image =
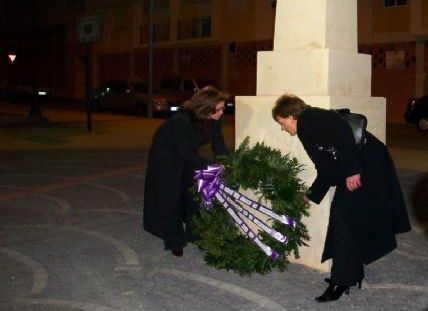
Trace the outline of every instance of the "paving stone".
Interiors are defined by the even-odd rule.
[[[93,182],[109,189],[82,184],[47,193],[68,203],[71,210],[60,220],[56,217],[59,213],[56,203],[31,195],[13,200],[0,202],[0,249],[14,250],[46,269],[48,276],[45,286],[39,295],[30,295],[36,275],[44,275],[34,265],[19,258],[0,253],[0,310],[37,310],[57,311],[82,309],[82,305],[103,307],[107,310],[204,310],[389,310],[428,310],[428,270],[424,269],[428,253],[426,233],[416,232],[401,235],[398,239],[398,250],[366,267],[366,280],[361,291],[352,286],[350,296],[344,295],[339,301],[326,304],[317,304],[313,298],[322,293],[327,285],[323,279],[327,274],[292,263],[284,273],[275,272],[262,276],[257,274],[247,277],[207,266],[203,260],[203,254],[193,245],[186,246],[183,258],[177,258],[164,250],[161,240],[141,230],[143,175],[141,171],[134,174],[112,176]],[[0,174],[0,185],[31,187],[42,184],[56,182],[62,178],[38,178],[37,175],[51,175],[78,178],[139,163],[146,149],[134,149],[80,150],[56,152],[54,159],[49,151],[39,151],[32,153],[21,151],[1,153],[0,162],[8,169],[4,175]],[[124,202],[113,189],[124,192],[130,201]],[[133,253],[139,261],[134,265],[126,265]],[[28,174],[33,176],[26,178],[14,175]],[[405,188],[406,196],[413,190]],[[7,193],[0,187],[0,193]],[[17,277],[12,282],[11,276]]]

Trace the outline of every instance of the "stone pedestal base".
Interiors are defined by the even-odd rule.
[[[316,49],[312,50],[278,51],[270,51],[258,52],[257,65],[257,95],[281,94],[285,89],[297,94],[316,95],[340,96],[352,94],[352,96],[370,96],[371,88],[371,56],[368,55],[329,49]]]

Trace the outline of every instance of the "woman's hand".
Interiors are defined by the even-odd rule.
[[[361,175],[359,174],[357,174],[346,178],[346,185],[348,190],[352,192],[353,191],[358,189],[362,185],[361,180]]]
[[[310,204],[310,199],[305,195],[304,194],[303,199],[306,204]]]

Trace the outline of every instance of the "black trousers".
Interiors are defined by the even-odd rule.
[[[343,218],[339,209],[332,209],[331,211],[334,222],[329,224],[333,226],[331,229],[333,237],[333,252],[331,272],[331,282],[340,286],[352,286],[356,284],[358,280],[362,279],[364,276],[364,265],[360,255],[359,249],[354,241],[347,225]]]
[[[188,166],[184,170],[182,178],[181,188],[180,190],[181,194],[179,202],[177,202],[177,216],[174,220],[174,224],[170,226],[168,234],[163,238],[165,250],[172,250],[182,248],[186,246],[188,242],[193,242],[195,238],[192,233],[190,224],[193,217],[199,210],[199,206],[193,197],[189,190],[194,184],[194,169]]]

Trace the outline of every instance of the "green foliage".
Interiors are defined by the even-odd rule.
[[[234,224],[232,219],[224,208],[217,201],[214,205],[213,209],[209,211],[203,208],[200,214],[194,217],[192,225],[193,230],[198,237],[195,243],[204,253],[204,258],[207,263],[219,269],[231,270],[243,275],[254,273],[265,274],[275,268],[283,272],[289,263],[287,257],[292,252],[294,256],[299,257],[298,247],[304,245],[309,239],[307,229],[301,221],[303,216],[309,216],[308,210],[309,206],[304,200],[304,195],[307,189],[297,177],[301,167],[295,158],[291,159],[288,155],[283,156],[280,152],[263,144],[258,143],[253,147],[249,148],[249,138],[247,137],[233,154],[227,157],[222,157],[221,161],[225,168],[222,177],[224,183],[235,190],[242,189],[249,189],[259,196],[259,202],[264,204],[269,201],[275,214],[291,216],[297,223],[296,229],[274,221],[273,228],[288,237],[288,242],[285,246],[262,231],[259,236],[263,242],[278,252],[280,256],[276,261],[272,261],[254,242],[244,236]]]

